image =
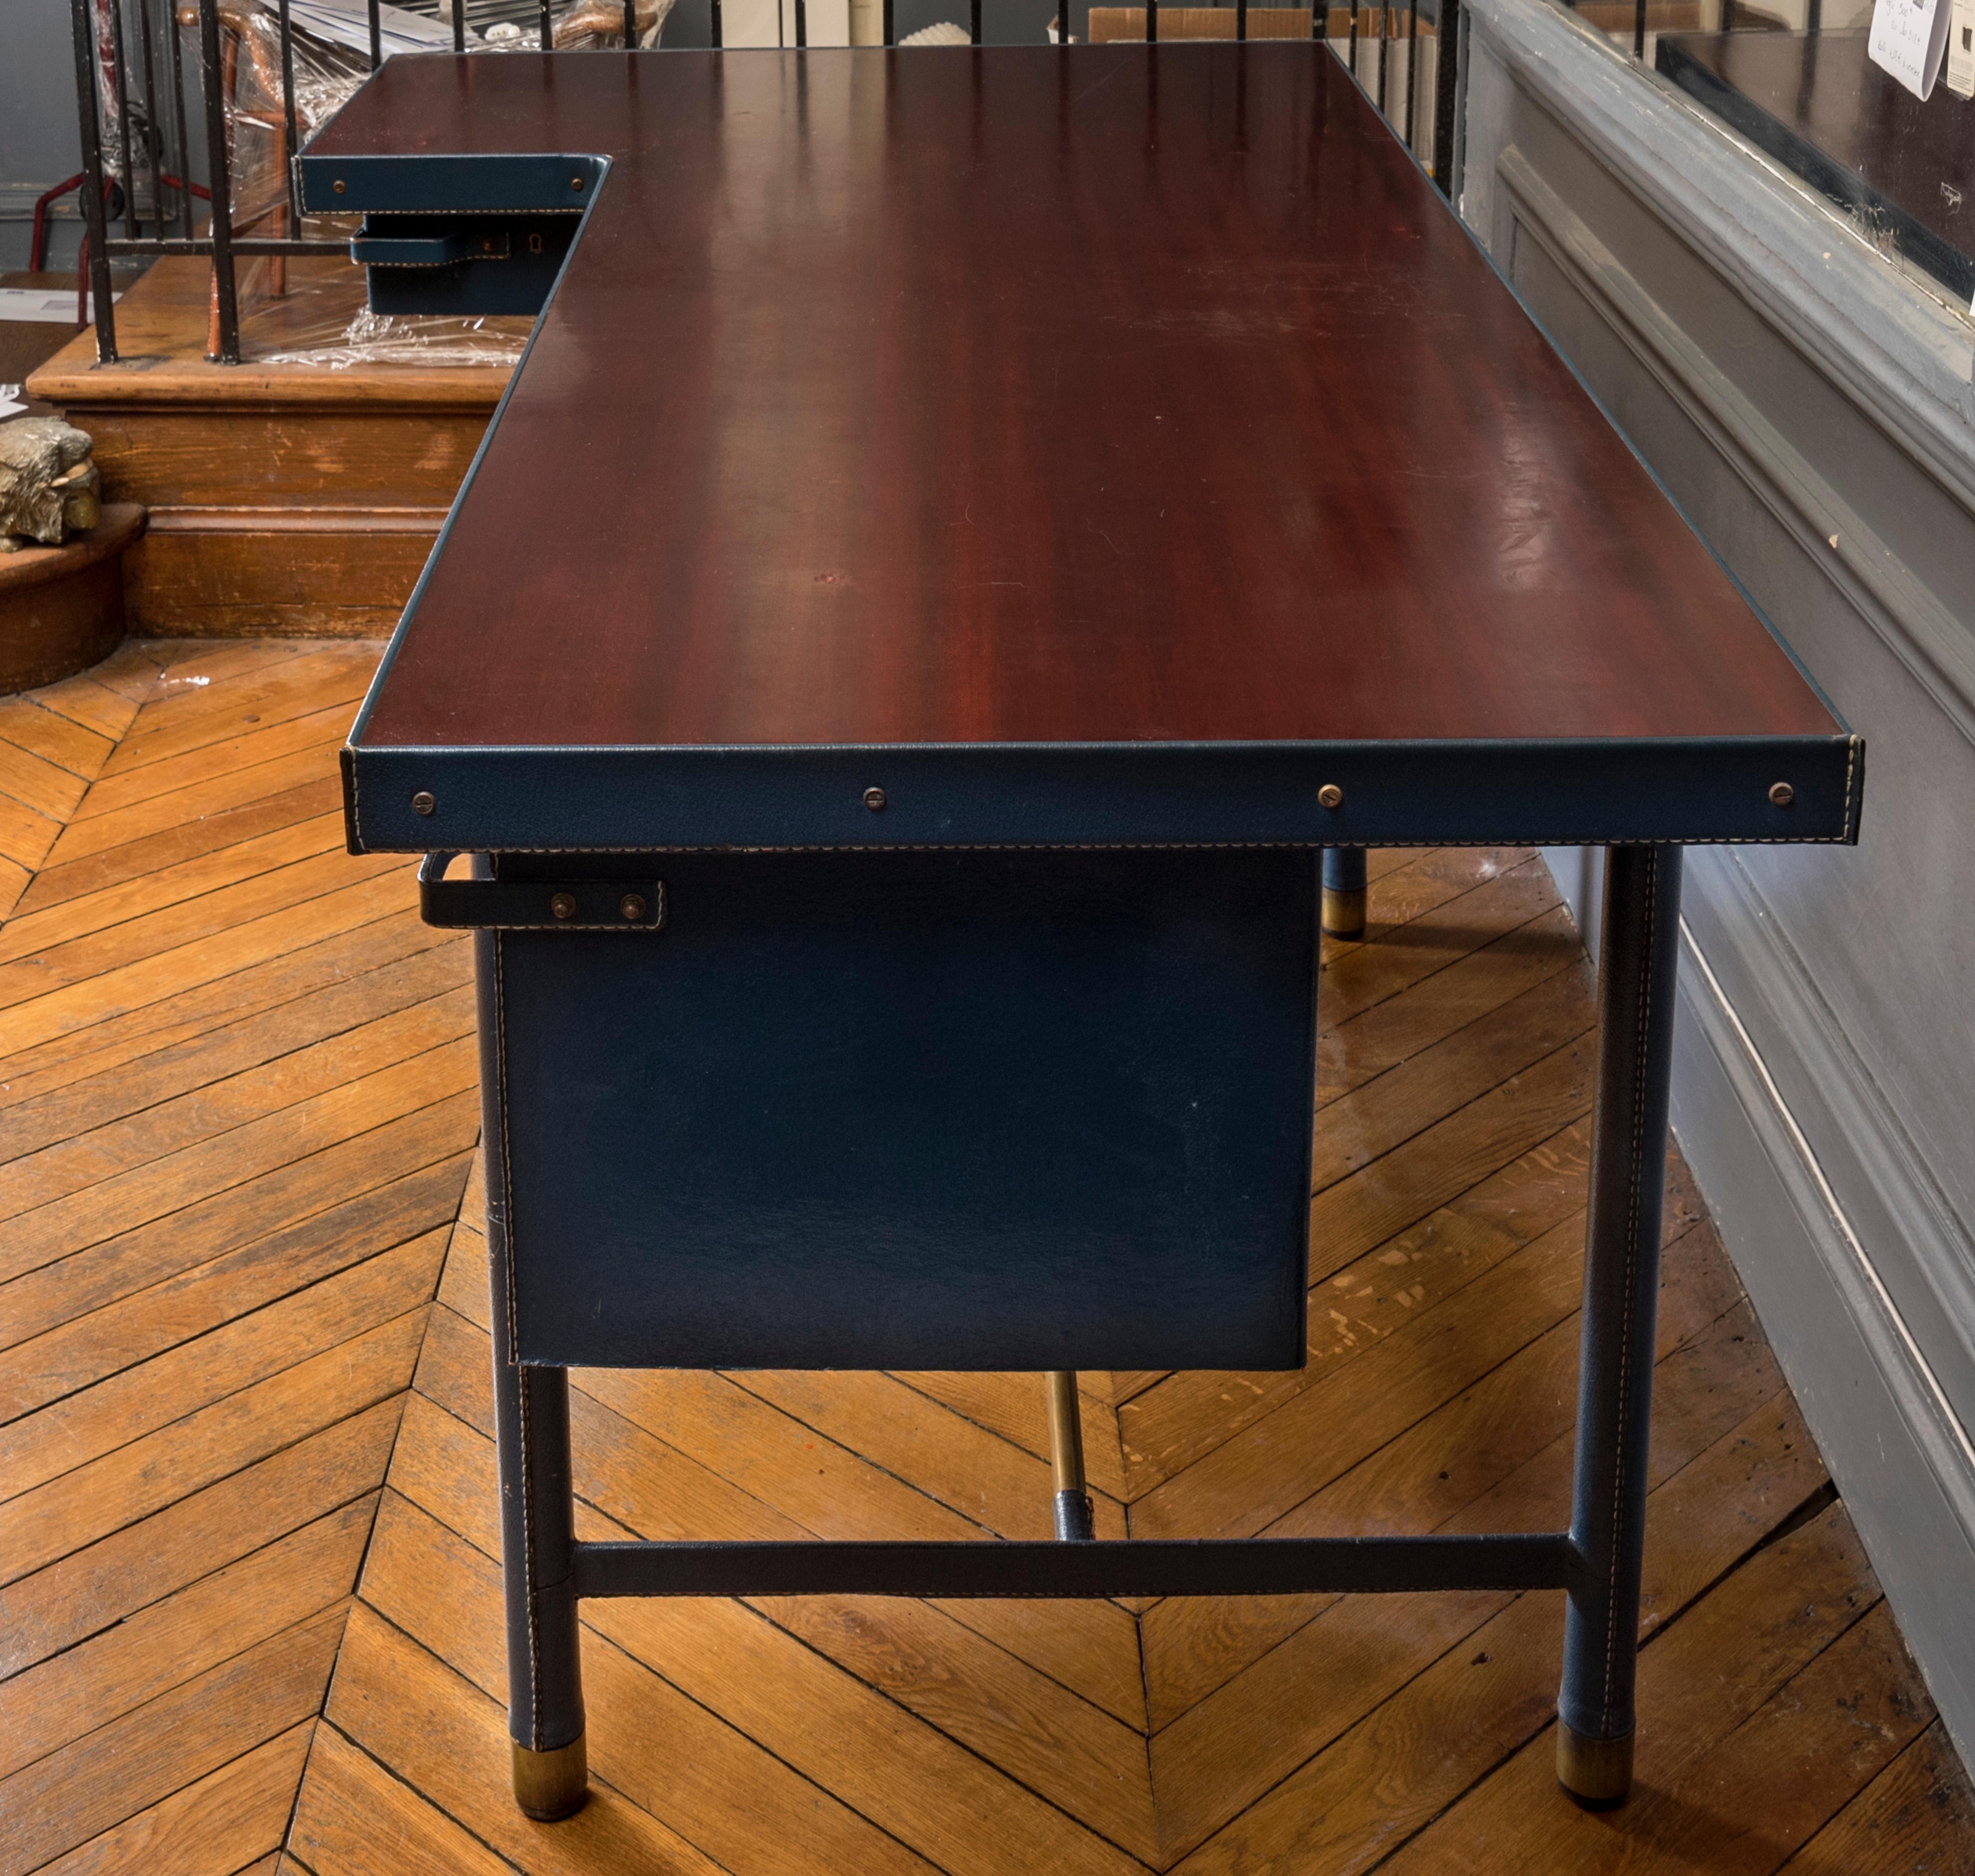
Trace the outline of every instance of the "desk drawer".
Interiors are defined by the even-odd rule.
[[[498,1214],[504,1162],[519,1351],[525,1361],[589,1365],[994,1369],[1298,1367],[1303,1362],[1317,941],[1316,854],[1269,849],[504,857],[500,878],[662,879],[662,929],[501,931],[479,941],[489,1027],[489,1190]]]

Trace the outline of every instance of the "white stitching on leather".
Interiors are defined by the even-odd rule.
[[[1369,838],[1346,835],[1329,840],[1311,839],[1244,841],[1129,841],[1069,843],[966,843],[819,845],[738,844],[668,846],[659,842],[619,846],[567,844],[533,846],[503,843],[487,849],[504,854],[729,854],[738,856],[762,854],[830,853],[1276,850],[1318,850],[1330,846],[1372,849],[1564,846],[1706,846],[1845,844],[1851,839],[1849,813],[1839,833],[1813,836],[1699,835],[1664,840],[1650,840],[1634,832],[1621,835],[1544,833],[1523,836]],[[426,849],[373,849],[415,853]]]

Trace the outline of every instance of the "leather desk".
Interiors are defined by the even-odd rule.
[[[517,1790],[537,1815],[566,1812],[584,1789],[576,1606],[583,1595],[823,1592],[1099,1595],[1550,1585],[1569,1590],[1559,1774],[1586,1802],[1627,1789],[1682,843],[1856,839],[1862,751],[1627,448],[1333,56],[1288,42],[1090,48],[402,57],[388,63],[301,157],[307,206],[364,212],[383,304],[547,304],[344,754],[354,849],[425,851],[428,916],[478,928]],[[573,1536],[566,1366],[1264,1367],[1302,1361],[1318,849],[1453,842],[1609,847],[1575,1514],[1570,1531],[1516,1536],[1182,1543],[593,1545]]]

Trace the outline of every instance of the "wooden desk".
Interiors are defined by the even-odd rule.
[[[303,156],[308,205],[365,211],[380,238],[527,246],[531,216],[554,217],[567,266],[345,753],[352,846],[487,856],[469,881],[427,866],[429,916],[478,926],[517,1790],[538,1815],[570,1809],[584,1789],[575,1605],[580,1595],[824,1592],[1080,1595],[1543,1585],[1570,1590],[1559,1773],[1587,1803],[1627,1790],[1681,842],[1855,839],[1862,751],[1654,483],[1324,48],[1259,45],[394,59]],[[570,1528],[565,1365],[1265,1367],[1300,1362],[1317,848],[1460,841],[1609,846],[1576,1512],[1569,1533],[1479,1538],[974,1545],[588,1545]],[[434,294],[504,291],[492,260],[458,261]]]

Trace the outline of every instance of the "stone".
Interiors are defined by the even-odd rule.
[[[0,552],[10,552],[31,540],[51,547],[95,526],[102,517],[99,474],[91,458],[92,440],[88,435],[55,417],[27,417],[0,425]]]

